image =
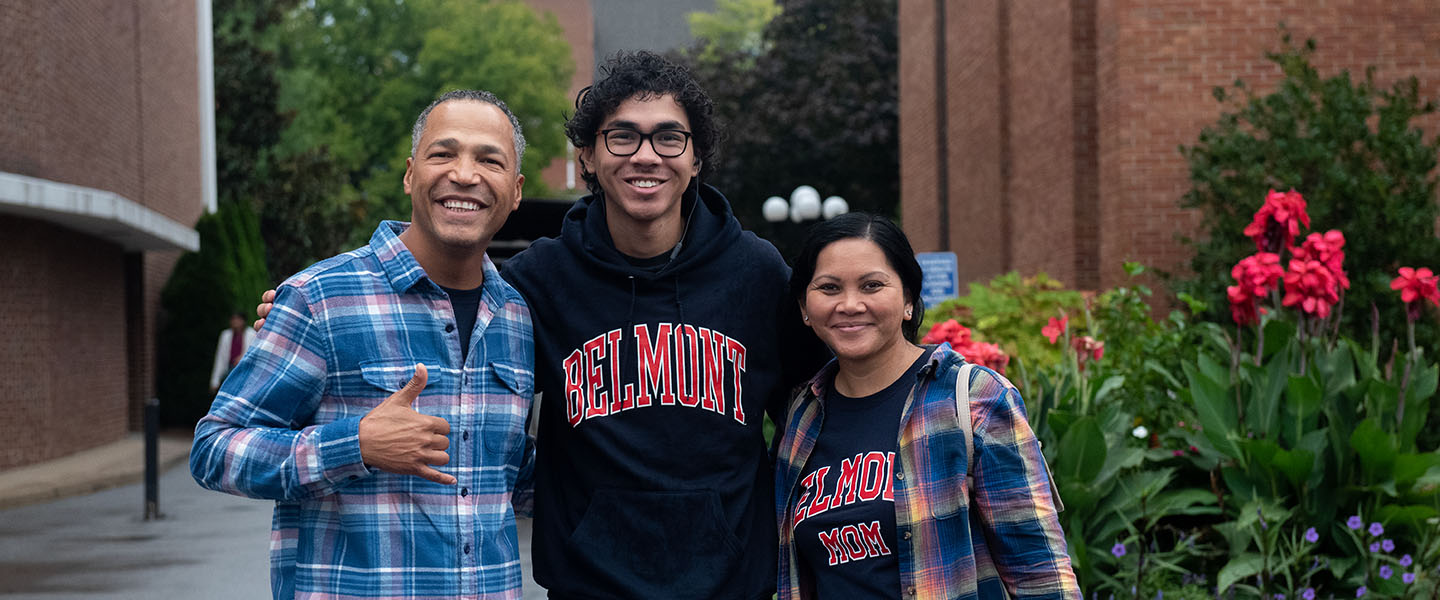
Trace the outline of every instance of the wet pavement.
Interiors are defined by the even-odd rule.
[[[0,597],[8,600],[127,599],[253,599],[270,597],[267,553],[272,503],[213,492],[197,486],[183,465],[169,470],[160,479],[160,509],[163,519],[143,521],[143,487],[137,483],[94,493],[0,511]],[[525,600],[544,599],[544,591],[530,581],[530,521],[520,520],[520,550],[527,583]]]

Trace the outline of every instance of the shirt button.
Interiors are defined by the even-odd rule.
[[[464,545],[463,550],[464,554],[469,554],[471,551],[471,547],[468,543]],[[911,593],[913,594],[913,587]]]
[[[907,531],[903,533],[903,539],[907,540],[911,539],[912,535],[910,531]]]
[[[913,586],[906,589],[906,595],[910,596],[914,596],[916,594],[916,590]]]
[[[464,497],[468,496],[468,488],[462,488],[460,494],[463,498]]]
[[[903,471],[896,471],[895,476],[896,480],[902,480],[904,479],[904,475]]]
[[[448,334],[448,332],[453,332],[455,329],[455,325],[452,323],[447,323],[445,327],[445,330]]]
[[[467,441],[468,441],[468,430],[464,431],[462,431],[462,440]]]

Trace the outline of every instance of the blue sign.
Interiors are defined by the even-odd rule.
[[[921,296],[926,308],[931,308],[946,300],[958,297],[959,288],[957,255],[951,252],[916,253],[916,258],[923,272]]]

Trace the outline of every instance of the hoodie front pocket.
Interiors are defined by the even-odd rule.
[[[625,589],[635,597],[654,598],[707,598],[723,596],[734,575],[727,566],[735,565],[740,552],[740,543],[733,533],[721,509],[720,497],[713,491],[642,491],[605,489],[596,491],[583,517],[567,543],[576,567],[618,589]]]

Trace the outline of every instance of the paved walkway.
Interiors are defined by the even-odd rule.
[[[58,460],[0,472],[0,508],[0,536],[0,597],[7,600],[186,599],[246,600],[269,597],[268,540],[272,503],[208,491],[195,484],[184,464],[188,457],[189,439],[182,435],[162,438],[161,463],[171,467],[161,476],[159,506],[163,519],[143,521],[143,442],[138,436]],[[544,592],[530,580],[530,520],[520,520],[520,550],[526,583],[525,600],[544,599]]]

